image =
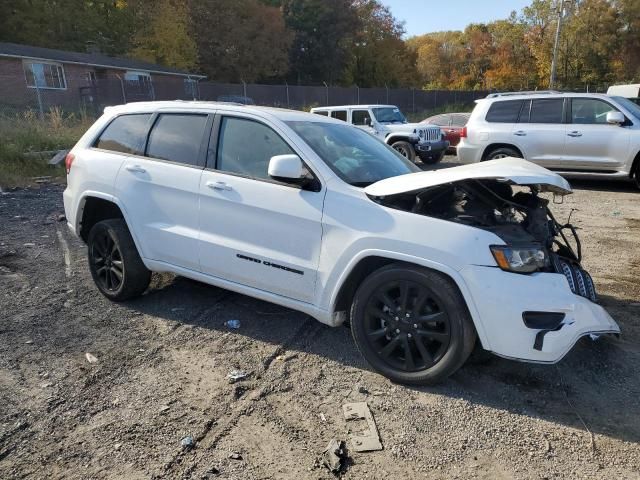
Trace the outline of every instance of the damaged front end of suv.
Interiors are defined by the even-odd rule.
[[[571,187],[563,178],[543,168],[520,159],[510,158],[466,166],[414,174],[401,185],[396,177],[371,185],[367,193],[373,200],[387,207],[465,225],[492,233],[496,241],[484,247],[491,251],[495,264],[480,263],[463,267],[460,272],[472,296],[476,329],[484,348],[504,357],[551,364],[561,359],[582,335],[619,334],[619,326],[598,303],[595,285],[589,273],[581,266],[582,250],[578,233],[572,223],[558,223],[549,206],[550,200],[541,195],[550,192],[556,199],[571,193]]]

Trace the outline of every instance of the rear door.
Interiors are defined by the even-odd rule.
[[[526,159],[548,168],[557,168],[563,165],[565,150],[565,126],[563,122],[565,105],[565,99],[561,97],[539,98],[526,101],[520,116],[519,123],[515,125],[512,135],[517,137]]]
[[[199,270],[198,254],[198,193],[200,177],[205,163],[206,147],[212,118],[205,113],[162,112],[153,116],[145,148],[141,154],[129,156],[121,168],[116,181],[116,196],[120,198],[125,206],[129,222],[135,230],[140,241],[141,254],[146,258],[194,270]]]
[[[620,166],[624,165],[630,154],[630,129],[624,126],[608,124],[606,120],[607,113],[611,111],[620,111],[610,103],[600,99],[592,98],[571,98],[569,117],[566,135],[566,157],[565,168],[585,170],[617,170]]]
[[[207,165],[200,182],[200,233],[199,252],[201,268],[204,273],[230,281],[305,302],[311,302],[313,298],[322,236],[322,210],[325,192],[323,185],[316,192],[272,180],[268,175],[268,166],[271,156],[294,153],[300,155],[283,131],[249,114],[224,114],[217,118],[213,130]]]

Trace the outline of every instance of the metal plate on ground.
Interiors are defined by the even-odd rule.
[[[350,446],[351,450],[358,452],[374,451],[383,449],[377,428],[370,410],[366,402],[358,402],[354,403],[348,403],[343,405],[343,412],[349,428],[350,436]],[[364,420],[367,426],[363,429],[361,428],[354,432],[355,424],[360,423]]]

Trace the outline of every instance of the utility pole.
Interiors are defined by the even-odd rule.
[[[549,84],[549,88],[552,89],[555,87],[556,79],[557,59],[557,55],[562,25],[565,2],[566,4],[567,0],[557,0],[557,7],[558,17],[557,26],[553,51],[552,58],[551,71]]]

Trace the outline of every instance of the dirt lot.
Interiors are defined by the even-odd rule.
[[[166,275],[155,277],[150,291],[138,300],[122,304],[111,304],[94,289],[85,261],[85,248],[56,217],[62,213],[61,186],[48,185],[0,194],[0,478],[135,478],[322,479],[334,477],[315,460],[331,438],[347,439],[341,404],[351,401],[367,401],[377,423],[385,450],[371,453],[350,453],[342,478],[477,478],[492,479],[599,478],[640,479],[640,194],[621,184],[576,183],[577,191],[554,209],[563,220],[574,207],[572,219],[581,228],[587,268],[593,275],[604,304],[623,329],[621,338],[583,339],[558,366],[529,365],[496,358],[487,364],[466,366],[445,383],[433,388],[409,388],[394,384],[370,370],[359,356],[347,328],[326,328],[305,315],[216,288]],[[252,373],[248,379],[231,384],[225,376],[238,368]],[[196,447],[183,450],[180,440],[191,434]],[[241,321],[240,330],[229,330],[223,323],[231,318]],[[86,360],[87,351],[97,358],[96,364]]]

